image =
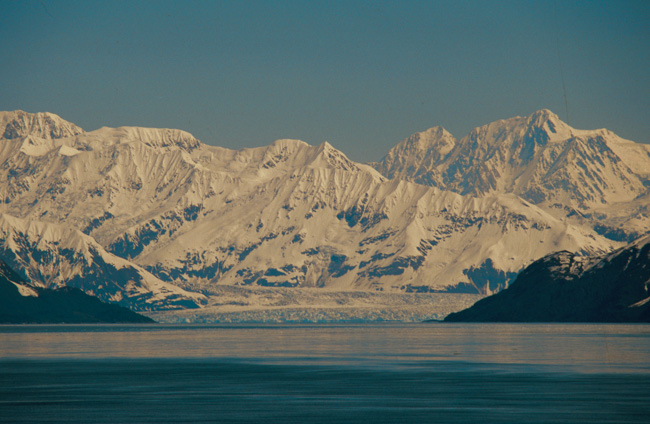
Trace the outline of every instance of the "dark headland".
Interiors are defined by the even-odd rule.
[[[471,307],[446,317],[445,322],[591,322],[607,323],[628,322],[650,322],[650,236],[646,236],[604,257],[585,259],[566,251],[551,254],[533,263],[522,271],[507,289],[479,301]]]
[[[0,260],[0,323],[20,324],[65,323],[153,323],[151,319],[120,306],[106,303],[75,288],[69,287],[64,287],[56,289],[47,289],[31,285],[25,282],[4,262]]]

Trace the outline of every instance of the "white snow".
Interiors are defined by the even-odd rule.
[[[638,174],[645,175],[650,174],[650,145],[637,143],[623,139],[606,130],[602,130],[607,137],[608,146],[632,171]]]
[[[0,214],[0,246],[7,254],[14,255],[17,263],[21,264],[31,283],[48,288],[60,287],[77,278],[97,271],[97,267],[101,268],[100,274],[112,271],[127,270],[138,276],[139,281],[109,281],[103,281],[92,276],[86,286],[82,287],[86,292],[95,294],[102,293],[101,298],[143,297],[147,303],[164,302],[169,297],[192,299],[199,303],[206,299],[203,295],[186,291],[174,285],[163,282],[139,266],[105,251],[93,238],[67,226],[32,220],[24,220],[5,214]],[[25,293],[29,292],[29,288],[24,288]]]
[[[67,156],[69,157],[74,156],[82,152],[80,152],[80,151],[71,147],[64,145],[59,149],[59,154],[63,156]]]
[[[24,297],[38,297],[38,293],[32,288],[24,285],[13,282],[12,282],[17,288],[19,292],[20,295]]]
[[[549,110],[541,110],[528,117],[518,117],[497,121],[473,130],[466,137],[454,142],[452,149],[439,147],[440,139],[427,143],[425,149],[415,148],[422,136],[418,133],[403,141],[390,151],[383,160],[373,165],[385,175],[454,191],[463,194],[485,195],[492,193],[513,193],[542,208],[557,218],[575,224],[625,229],[630,233],[642,234],[650,230],[650,220],[647,214],[650,198],[647,182],[650,171],[650,146],[624,140],[607,130],[578,130],[570,127]]]
[[[650,297],[648,297],[627,307],[631,308],[636,307],[640,307],[650,302]]]
[[[55,139],[68,137],[83,133],[83,129],[71,123],[64,120],[57,115],[47,112],[31,113],[27,113],[23,111],[13,111],[9,112],[0,112],[0,137],[8,139],[20,138],[30,136],[45,139]]]

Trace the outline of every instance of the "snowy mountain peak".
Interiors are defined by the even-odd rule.
[[[455,146],[457,141],[453,135],[443,128],[439,126],[435,126],[424,131],[415,133],[403,140],[390,150],[386,156],[378,163],[371,164],[381,173],[389,178],[398,178],[412,180],[406,177],[408,173],[413,171],[426,182],[430,176],[427,172],[430,166],[445,159]]]
[[[415,133],[403,140],[397,145],[407,146],[424,150],[436,146],[440,144],[447,145],[450,139],[455,141],[454,136],[441,126],[435,126],[423,131]]]
[[[564,122],[554,113],[547,109],[542,109],[530,115],[526,120],[527,127],[533,131],[534,133],[537,128],[545,133],[544,142],[548,142],[559,141],[573,136],[576,131]]]
[[[399,143],[404,149],[415,150],[424,152],[435,148],[437,152],[443,155],[447,154],[454,147],[456,140],[452,134],[442,127],[438,126],[435,126],[424,131],[415,133],[408,138]]]
[[[537,111],[532,114],[527,118],[527,122],[529,125],[542,126],[550,121],[552,123],[560,123],[561,121],[558,115],[547,109],[542,109]]]
[[[134,141],[139,141],[148,146],[156,148],[162,148],[179,147],[190,152],[201,146],[201,142],[191,134],[185,131],[174,129],[164,129],[140,127],[122,127],[114,128],[104,127],[89,134],[95,135],[104,140],[109,139],[116,143],[124,143]]]
[[[331,158],[337,161],[345,162],[347,165],[352,163],[343,152],[333,147],[329,142],[325,141],[320,144],[320,145],[316,146],[316,151],[318,155],[324,155],[328,158]]]
[[[521,147],[533,148],[534,145],[544,146],[548,143],[563,141],[577,134],[593,133],[593,131],[582,131],[573,129],[565,123],[555,114],[547,109],[542,109],[526,117],[517,116],[512,118],[498,120],[472,129],[468,135],[462,139],[460,144],[471,144],[480,150],[489,154],[495,150],[504,148],[514,151]]]
[[[453,137],[453,135],[443,127],[441,126],[434,126],[425,131],[425,133],[432,134],[436,136],[437,137]]]
[[[0,112],[0,138],[7,139],[13,139],[30,136],[46,139],[56,139],[74,136],[83,133],[83,129],[74,124],[64,120],[57,115],[49,112],[29,113],[20,110],[8,112]]]
[[[513,193],[536,205],[542,206],[561,219],[578,216],[592,221],[596,231],[619,240],[622,236],[627,240],[650,229],[647,217],[647,204],[650,197],[650,146],[621,139],[613,133],[604,129],[592,130],[577,130],[563,122],[550,110],[542,109],[526,117],[515,117],[497,121],[475,128],[466,136],[455,142],[448,152],[450,144],[434,143],[420,144],[421,133],[417,133],[396,145],[381,161],[372,165],[386,177],[402,179],[460,193],[480,196],[492,193]],[[614,219],[605,224],[608,214]],[[593,208],[598,208],[598,214],[593,214]],[[604,209],[612,207],[611,214]]]
[[[281,149],[288,149],[293,150],[309,146],[309,144],[301,140],[293,139],[279,139],[275,141],[269,146],[272,146]]]
[[[385,181],[384,177],[375,169],[368,165],[358,163],[351,160],[341,151],[332,146],[329,142],[325,141],[315,148],[316,155],[310,164],[310,167],[315,168],[324,168],[358,173],[360,175],[370,175],[374,181]]]

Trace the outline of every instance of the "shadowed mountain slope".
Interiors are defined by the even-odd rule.
[[[454,322],[650,322],[650,236],[646,236],[604,257],[580,258],[569,252],[558,252],[538,260],[522,271],[510,287],[492,296],[482,299],[470,308],[447,316],[445,321]]]
[[[25,282],[4,262],[0,260],[0,323],[148,323],[154,321],[120,306],[103,303],[96,298],[72,287],[63,287],[56,289],[49,289],[33,286]]]

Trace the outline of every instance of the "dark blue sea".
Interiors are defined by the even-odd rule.
[[[650,325],[516,324],[380,324],[352,325],[102,325],[0,326],[0,421],[4,423],[645,423],[650,422]]]

